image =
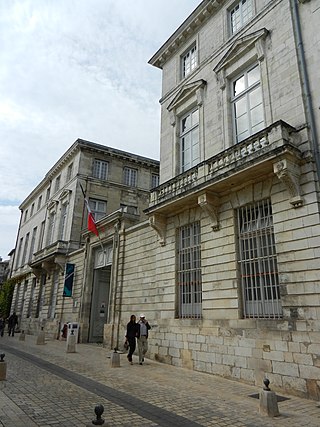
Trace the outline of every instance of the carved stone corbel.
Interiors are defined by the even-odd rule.
[[[61,257],[57,256],[56,258],[55,256],[55,262],[59,267],[62,272],[66,271],[65,270],[65,257]]]
[[[216,75],[219,86],[221,90],[224,90],[226,87],[226,82],[225,69],[220,69],[222,70],[218,71]]]
[[[204,193],[198,196],[198,204],[201,208],[211,219],[212,223],[211,227],[212,227],[213,231],[218,231],[220,227],[219,222],[219,198],[210,194],[206,193]]]
[[[175,110],[171,110],[170,113],[170,123],[173,128],[176,124],[176,114]]]
[[[199,87],[196,91],[197,103],[197,104],[199,107],[203,105],[204,95],[204,86]]]
[[[286,159],[282,160],[273,164],[274,173],[276,174],[279,179],[283,182],[287,189],[291,197],[290,204],[295,208],[299,207],[303,205],[303,200],[300,194],[300,166]]]
[[[38,281],[43,273],[43,270],[41,268],[37,267],[31,267],[33,275],[36,276],[36,277]]]
[[[54,269],[54,265],[51,262],[45,261],[44,260],[41,264],[41,268],[50,276],[52,273]]]
[[[162,215],[158,214],[153,214],[153,215],[149,217],[149,223],[152,228],[157,232],[160,245],[163,246],[165,245],[166,227],[166,217]]]

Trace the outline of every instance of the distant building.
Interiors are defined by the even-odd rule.
[[[85,324],[82,333],[87,341],[101,341],[103,336],[103,325],[106,321],[107,311],[102,309],[107,305],[109,283],[111,279],[111,268],[115,234],[114,227],[120,217],[133,224],[146,219],[143,210],[148,206],[150,189],[158,184],[159,174],[159,162],[154,160],[83,140],[78,139],[47,173],[45,177],[21,204],[21,218],[11,276],[17,279],[11,309],[18,313],[20,326],[28,333],[36,333],[42,325],[50,337],[58,337],[64,324],[71,321],[75,322],[85,317]],[[95,287],[90,281],[90,301],[84,302],[82,288],[87,282],[88,278],[84,273],[88,267],[87,226],[88,214],[81,185],[86,195],[100,234],[109,234],[108,246],[104,248],[99,240],[94,253],[94,259],[90,259],[90,280],[95,282]],[[97,315],[90,316],[92,304],[97,307]],[[111,229],[105,229],[103,224],[111,219],[112,224]]]

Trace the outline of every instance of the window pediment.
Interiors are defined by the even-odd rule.
[[[58,201],[57,200],[53,200],[51,201],[50,201],[47,207],[48,211],[50,211],[54,213],[58,204]]]
[[[182,88],[171,102],[167,108],[169,112],[170,111],[171,111],[179,106],[189,99],[193,96],[196,96],[198,105],[202,105],[202,92],[201,92],[206,85],[206,81],[202,79],[201,79],[186,85]]]
[[[236,61],[240,58],[247,52],[255,47],[256,49],[257,57],[259,60],[263,59],[264,55],[263,47],[262,42],[266,37],[269,33],[267,29],[263,27],[263,29],[247,35],[241,38],[236,40],[231,46],[226,53],[214,68],[214,73],[218,74],[224,69],[231,64]]]
[[[67,189],[64,189],[61,193],[59,197],[59,200],[62,201],[69,201],[70,196],[71,194],[71,190]]]

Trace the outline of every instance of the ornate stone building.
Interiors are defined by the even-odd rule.
[[[104,200],[105,188],[93,191],[92,161],[99,158],[92,149],[85,171],[61,192],[50,190],[50,197],[34,225],[24,228],[25,216],[31,225],[30,211],[38,196],[44,197],[51,180],[54,186],[60,173],[62,182],[70,162],[67,153],[22,205],[23,215],[18,239],[16,275],[21,274],[20,293],[25,291],[24,306],[17,306],[19,313],[26,313],[26,325],[31,317],[41,318],[57,332],[64,321],[79,321],[82,340],[98,341],[103,333],[106,348],[121,347],[130,314],[144,312],[151,325],[148,356],[163,362],[261,386],[265,375],[269,378],[274,389],[320,399],[320,291],[319,160],[320,36],[316,26],[320,21],[319,1],[277,0],[204,0],[149,60],[150,64],[162,70],[160,173],[160,185],[152,190],[149,205],[145,199],[156,163],[147,159],[141,160],[144,172],[143,189],[132,196],[143,196],[139,215],[135,217],[135,203],[118,198],[100,222],[100,238],[86,231],[83,200],[77,181],[88,182],[87,193],[96,200]],[[75,199],[78,204],[72,222],[66,222],[69,232],[67,257],[57,240],[39,247],[26,268],[25,238],[44,221],[44,236],[51,236],[50,215],[67,201],[71,206]],[[63,260],[76,266],[72,297],[59,298],[52,313],[57,287],[61,295],[65,277]],[[38,311],[28,317],[33,287],[39,298]],[[117,210],[121,202],[128,206],[127,210]]]
[[[158,184],[159,162],[154,160],[83,140],[78,139],[49,171],[41,182],[21,204],[21,217],[11,277],[16,278],[16,283],[11,310],[16,311],[19,317],[19,326],[27,333],[36,333],[43,326],[47,337],[55,338],[60,336],[63,325],[69,322],[83,322],[80,334],[81,340],[93,342],[102,341],[104,324],[108,317],[108,299],[113,279],[112,267],[117,243],[119,223],[134,224],[146,219],[143,210],[148,206],[150,189]],[[85,193],[99,231],[98,243],[88,250],[89,233],[87,227],[87,211],[82,188]],[[104,247],[101,239],[102,235],[108,244]],[[84,295],[83,291],[88,285],[89,291]]]
[[[150,205],[146,212],[158,238],[158,244],[153,240],[150,228],[127,234],[126,245],[131,247],[140,235],[140,243],[132,257],[132,250],[124,255],[122,322],[123,329],[131,310],[144,312],[153,326],[149,340],[151,356],[161,361],[262,386],[263,377],[268,376],[274,388],[318,399],[320,395],[320,295],[319,154],[320,36],[316,30],[320,17],[319,1],[264,0],[212,1],[204,0],[154,55],[149,62],[162,70],[160,185],[152,191]],[[144,256],[147,247],[148,259]]]

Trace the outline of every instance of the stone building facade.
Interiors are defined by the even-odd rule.
[[[320,17],[319,1],[262,0],[218,1],[204,0],[148,62],[162,70],[160,185],[152,191],[150,205],[146,211],[158,242],[152,236],[151,229],[127,230],[126,247],[136,248],[124,254],[122,320],[122,330],[132,312],[143,311],[152,325],[149,341],[149,355],[160,361],[262,386],[264,376],[269,378],[273,388],[317,399],[320,395],[320,311],[319,140],[320,59],[319,52],[320,36],[316,30]]]
[[[124,202],[117,191],[117,201],[99,222],[99,237],[86,231],[83,200],[77,183],[48,200],[45,211],[28,231],[49,218],[50,209],[59,209],[59,200],[81,200],[81,207],[73,210],[74,235],[69,221],[69,251],[63,254],[58,243],[38,248],[27,266],[22,265],[19,254],[15,272],[21,283],[16,287],[15,304],[29,328],[36,321],[42,320],[53,337],[65,321],[79,321],[81,340],[97,341],[102,339],[107,348],[121,347],[130,314],[144,312],[152,327],[149,338],[149,356],[159,361],[261,386],[264,377],[268,377],[273,389],[320,399],[320,311],[319,140],[320,58],[318,53],[320,37],[316,30],[320,15],[319,1],[277,0],[204,0],[154,55],[148,63],[162,70],[160,173],[160,185],[152,190],[149,203],[144,199],[157,164],[147,159],[142,189]],[[69,163],[67,152],[63,161],[59,162],[21,206],[23,212],[16,253],[23,251],[24,217],[26,210]],[[96,187],[88,166],[75,181],[82,179],[88,194],[98,201],[107,198],[105,184]],[[76,266],[72,297],[61,297],[65,277],[63,261]],[[41,286],[41,279],[46,288],[38,299],[39,312],[28,314],[28,301],[33,301]],[[53,319],[51,301],[56,282],[59,292]],[[144,201],[136,214],[134,197],[140,195]],[[60,280],[55,282],[51,272],[54,264]],[[30,281],[34,281],[35,293],[30,290]],[[44,236],[51,229],[46,221]],[[91,162],[96,155],[92,148]],[[118,211],[119,203],[126,206]]]
[[[70,322],[82,322],[80,329],[80,340],[93,342],[102,341],[104,324],[108,318],[108,298],[113,277],[112,264],[117,258],[113,256],[119,223],[134,224],[146,219],[144,209],[148,206],[150,189],[158,184],[159,174],[159,162],[154,160],[101,145],[78,139],[47,173],[45,177],[22,203],[20,207],[21,217],[11,276],[16,282],[11,310],[18,314],[20,328],[31,334],[37,333],[42,326],[48,338],[59,338],[64,325]],[[87,230],[87,211],[83,191],[86,196],[97,225],[99,235],[88,250],[88,242],[92,233]],[[105,247],[101,241],[107,242]]]

